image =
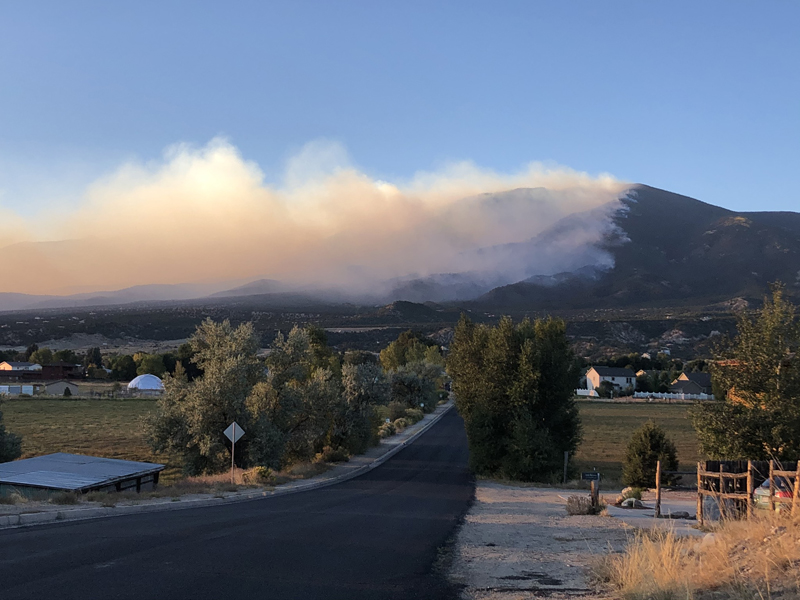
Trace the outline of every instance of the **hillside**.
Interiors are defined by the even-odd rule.
[[[606,307],[700,305],[724,301],[737,297],[760,299],[771,281],[781,280],[788,285],[792,293],[800,292],[800,213],[738,213],[690,198],[640,184],[622,201],[623,207],[613,217],[618,233],[608,235],[598,249],[608,252],[614,259],[614,266],[606,271],[562,273],[554,277],[536,278],[494,289],[474,302],[473,306],[494,309],[602,308]]]

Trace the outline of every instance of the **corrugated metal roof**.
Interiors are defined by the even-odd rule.
[[[58,453],[0,464],[0,484],[19,485],[50,489],[78,491],[112,484],[119,481],[155,473],[164,469],[164,465],[158,464],[62,453]]]

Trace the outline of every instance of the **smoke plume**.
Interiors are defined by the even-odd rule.
[[[534,257],[508,250],[535,237],[566,217],[613,204],[627,185],[608,176],[594,177],[564,168],[548,168],[534,162],[515,174],[499,174],[465,161],[397,183],[375,180],[353,166],[340,144],[314,141],[288,162],[282,184],[268,185],[261,169],[224,140],[217,138],[201,149],[180,145],[168,149],[158,164],[127,164],[89,186],[78,207],[55,207],[27,222],[7,210],[0,212],[0,241],[5,259],[0,266],[1,291],[39,294],[118,289],[134,285],[273,278],[293,286],[372,291],[382,282],[447,273],[470,273],[506,282],[524,276],[549,273],[576,262],[609,262],[594,246],[610,225],[607,213],[584,220],[574,239],[561,236],[557,252]]]

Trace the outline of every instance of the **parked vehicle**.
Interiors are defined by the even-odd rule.
[[[754,490],[753,494],[754,508],[770,510],[770,503],[769,499],[770,491],[770,482],[767,478],[759,487]],[[774,492],[775,498],[792,498],[793,494],[793,488],[792,484],[788,479],[781,477],[775,477]],[[787,503],[775,501],[775,511],[791,510],[791,505]]]

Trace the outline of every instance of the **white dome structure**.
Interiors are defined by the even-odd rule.
[[[131,380],[127,387],[128,391],[153,392],[160,392],[164,390],[164,387],[161,379],[155,375],[149,374],[142,374]]]

